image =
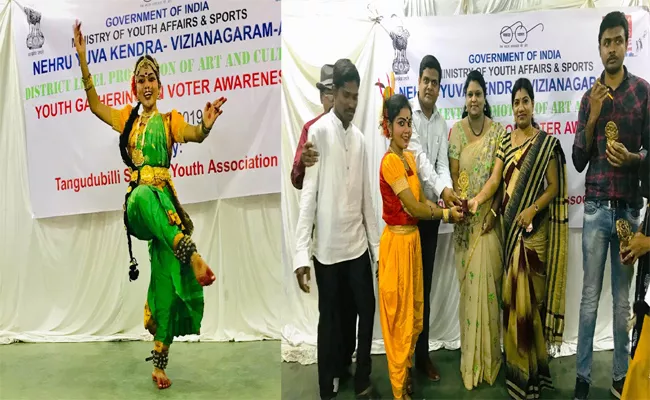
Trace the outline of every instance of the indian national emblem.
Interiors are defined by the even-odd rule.
[[[29,8],[25,7],[24,10],[30,27],[30,31],[28,35],[27,34],[26,44],[29,50],[39,49],[43,46],[45,39],[43,34],[40,28],[41,17],[41,13]]]
[[[392,69],[395,74],[400,75],[407,74],[410,68],[409,62],[406,56],[406,52],[408,41],[410,34],[404,27],[400,25],[394,30],[389,33],[394,50],[394,59],[392,65]]]

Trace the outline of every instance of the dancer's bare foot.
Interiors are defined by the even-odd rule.
[[[214,274],[209,267],[201,257],[198,253],[194,253],[191,258],[191,266],[197,280],[202,286],[208,286],[212,284],[216,279]]]
[[[171,381],[167,376],[164,370],[162,370],[158,368],[154,368],[154,370],[152,373],[152,380],[156,382],[158,386],[159,389],[165,389],[170,387],[171,385]]]

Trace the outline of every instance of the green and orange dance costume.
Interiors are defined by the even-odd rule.
[[[168,360],[168,348],[175,337],[191,334],[199,334],[204,307],[203,284],[207,286],[208,282],[199,283],[190,265],[192,257],[196,254],[196,246],[191,238],[193,227],[192,221],[180,204],[169,172],[172,144],[183,142],[182,133],[186,125],[182,115],[175,111],[162,115],[155,110],[144,125],[140,123],[142,117],[138,115],[140,103],[134,108],[128,105],[121,110],[114,110],[112,114],[112,128],[121,133],[120,148],[122,159],[131,171],[131,179],[125,196],[124,215],[130,259],[129,281],[137,280],[139,274],[137,262],[132,251],[131,236],[148,242],[151,265],[151,276],[145,308],[145,327],[154,335],[155,347],[147,361],[152,360],[155,367],[164,371]],[[204,135],[210,131],[203,126]],[[135,81],[132,85],[135,94]]]

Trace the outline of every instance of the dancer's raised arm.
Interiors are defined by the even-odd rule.
[[[81,29],[81,22],[77,20],[73,28],[74,36],[74,43],[79,59],[82,76],[82,80],[90,108],[94,115],[95,115],[107,124],[112,126],[111,108],[101,102],[94,86],[87,62],[86,55],[86,44]]]

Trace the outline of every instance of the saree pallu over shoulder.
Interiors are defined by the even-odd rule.
[[[527,155],[521,158],[517,167],[519,175],[503,212],[503,219],[505,230],[505,244],[504,251],[506,270],[509,266],[516,246],[520,243],[524,236],[528,237],[534,235],[544,219],[548,218],[548,241],[546,247],[546,262],[547,270],[545,299],[541,312],[544,335],[549,345],[561,346],[564,329],[565,298],[568,246],[568,196],[566,159],[558,139],[541,131],[526,151]],[[549,164],[553,158],[557,161],[558,179],[558,194],[551,202],[546,210],[541,211],[533,220],[533,232],[527,233],[515,223],[516,217],[535,202],[539,193],[543,192],[545,177]]]

